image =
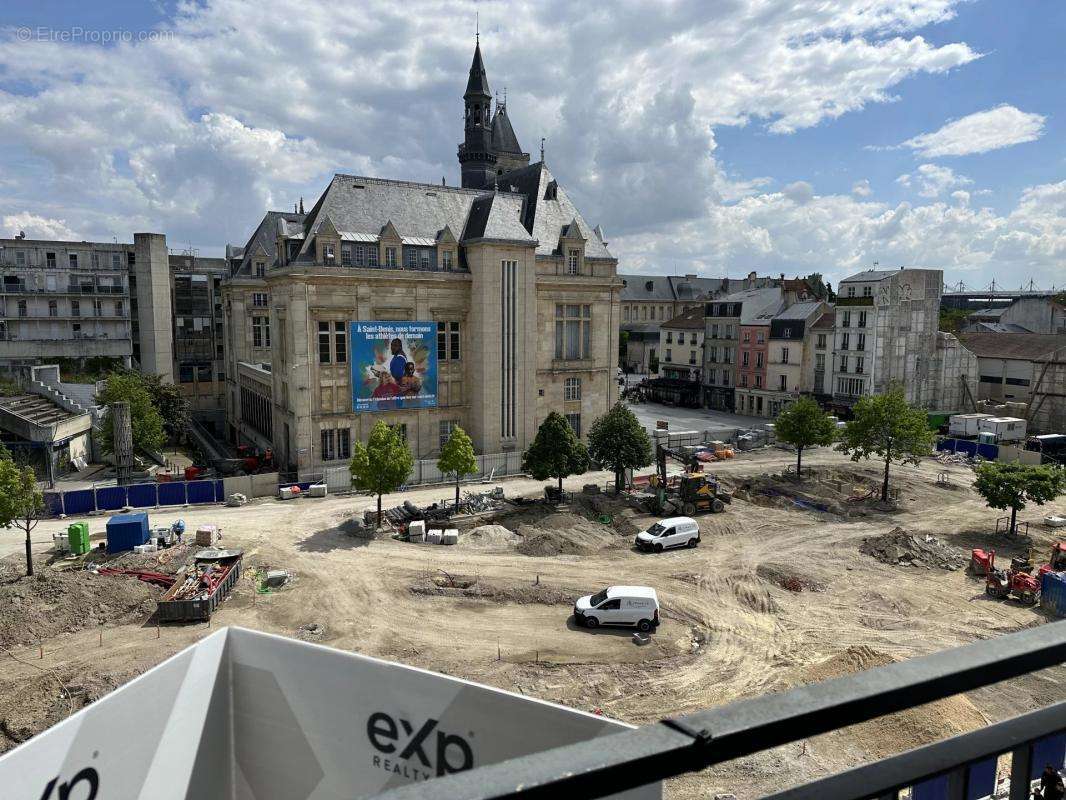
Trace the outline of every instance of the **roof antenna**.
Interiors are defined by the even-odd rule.
[[[479,44],[479,11],[476,11],[475,13],[476,43]]]

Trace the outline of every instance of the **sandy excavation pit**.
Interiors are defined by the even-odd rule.
[[[374,504],[370,497],[346,497],[152,513],[153,527],[183,516],[189,526],[211,522],[225,527],[226,545],[245,549],[249,563],[292,571],[299,579],[275,594],[257,596],[245,579],[207,625],[163,626],[157,640],[148,587],[131,578],[63,574],[50,582],[57,594],[25,599],[39,619],[53,608],[109,606],[43,630],[41,660],[35,642],[9,638],[0,679],[0,750],[24,738],[222,625],[240,625],[443,671],[640,724],[817,679],[828,659],[836,670],[911,657],[1042,622],[1043,616],[1016,603],[984,601],[981,583],[961,570],[924,569],[879,560],[860,551],[863,541],[888,534],[897,526],[913,536],[931,535],[963,553],[978,545],[1008,551],[992,532],[998,512],[985,508],[970,488],[972,471],[931,461],[918,468],[893,468],[893,485],[901,488],[898,510],[886,513],[868,505],[863,515],[835,514],[739,498],[722,514],[700,516],[701,546],[655,554],[635,552],[631,537],[653,520],[604,497],[552,510],[539,506],[513,508],[464,520],[458,547],[418,546],[385,537],[366,539],[345,534],[343,522]],[[865,731],[843,732],[839,741],[790,746],[668,782],[665,796],[687,800],[730,791],[742,800],[793,784],[977,724],[971,700],[925,718],[937,723],[931,730],[873,722]],[[663,623],[647,647],[635,646],[628,630],[587,631],[571,624],[572,599],[612,584],[654,585],[661,599]],[[827,477],[811,481],[811,495],[843,504],[855,484],[879,485],[879,468],[873,463],[855,464],[828,450],[816,450],[803,459]],[[1019,682],[981,693],[980,715],[1000,720],[1033,703],[1064,699],[1066,670],[1054,680]],[[765,472],[780,474],[795,458],[782,451],[763,449],[714,466],[724,482],[737,485]],[[0,585],[0,603],[20,563],[17,537],[9,537]],[[67,524],[48,521],[39,526],[41,569],[51,532]],[[1033,546],[1045,550],[1056,532],[1033,526]],[[849,487],[823,495],[822,487],[847,475]],[[956,488],[937,488],[937,473],[947,469]],[[414,496],[416,502],[441,499],[439,487]],[[1040,515],[1066,512],[1062,501],[1039,510]],[[526,493],[540,496],[541,483],[525,481]],[[580,475],[567,490],[600,480]],[[105,598],[131,593],[129,607]]]

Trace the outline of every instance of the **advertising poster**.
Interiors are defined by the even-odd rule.
[[[353,408],[354,412],[366,412],[437,407],[437,325],[431,321],[380,321],[366,322],[352,321],[350,327]]]

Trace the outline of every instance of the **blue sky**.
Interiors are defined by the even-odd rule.
[[[745,0],[659,4],[625,0],[599,7],[560,0],[518,2],[413,0],[402,5],[380,0],[343,4],[311,0],[99,0],[91,2],[40,1],[0,5],[0,232],[44,236],[128,239],[136,229],[165,231],[171,246],[218,255],[227,242],[242,244],[266,210],[313,202],[336,170],[431,182],[458,177],[455,149],[475,10],[480,13],[486,64],[493,88],[508,87],[510,114],[523,147],[536,155],[540,136],[548,137],[547,159],[591,224],[602,224],[623,272],[729,274],[821,271],[835,280],[874,263],[943,268],[946,282],[1066,284],[1066,149],[1061,32],[1066,29],[1066,4],[1055,0]],[[40,29],[67,32],[77,28],[131,32],[127,42],[67,41],[37,35]]]

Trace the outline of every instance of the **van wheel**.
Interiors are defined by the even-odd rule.
[[[651,620],[643,619],[638,622],[637,627],[640,632],[647,632],[652,629],[652,625]]]
[[[691,539],[687,541],[687,547],[691,548],[695,548],[696,547],[698,543],[698,539],[694,538]]]
[[[662,544],[661,543],[657,543],[654,547],[654,551],[657,553],[662,553],[664,548]]]
[[[599,623],[598,619],[594,617],[585,617],[585,627],[592,629],[598,627]]]

